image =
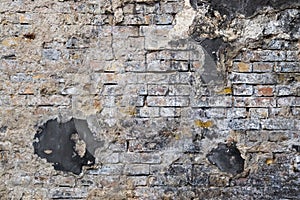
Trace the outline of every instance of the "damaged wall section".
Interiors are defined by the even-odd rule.
[[[53,163],[54,169],[59,170],[72,172],[75,174],[81,174],[83,166],[91,166],[95,164],[94,149],[98,147],[104,145],[99,142],[94,141],[93,135],[89,129],[86,121],[72,118],[71,120],[65,123],[61,123],[56,120],[50,120],[46,122],[46,123],[39,127],[39,130],[34,137],[35,141],[33,144],[34,148],[34,153],[38,155],[39,157],[44,158],[49,162]]]

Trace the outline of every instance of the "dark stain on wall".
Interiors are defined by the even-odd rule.
[[[53,163],[54,169],[57,170],[71,172],[75,174],[80,174],[84,165],[89,166],[93,165],[95,162],[95,158],[92,154],[86,147],[83,143],[87,144],[85,140],[81,137],[82,133],[76,125],[76,119],[72,119],[65,123],[61,123],[56,120],[50,120],[48,121],[40,127],[34,138],[35,142],[33,143],[34,149],[34,153],[38,155],[39,157],[48,159],[46,161]],[[82,146],[80,151],[77,149],[79,148],[76,142],[81,141]],[[77,139],[73,137],[77,135]],[[82,123],[83,120],[78,120]]]
[[[287,0],[289,1],[283,0],[213,0],[209,1],[203,0],[190,0],[191,4],[191,5],[194,9],[198,9],[198,8],[206,5],[210,5],[213,10],[217,10],[222,15],[226,15],[228,20],[229,20],[233,18],[238,14],[242,14],[246,16],[247,17],[249,17],[253,15],[260,10],[261,10],[267,7],[271,7],[275,9],[286,8],[293,6],[299,6],[300,4],[299,0]]]
[[[219,143],[217,148],[213,149],[207,156],[208,159],[212,164],[217,166],[221,171],[229,173],[236,175],[244,171],[244,160],[241,156],[241,154],[234,143],[230,144],[231,145],[220,143]]]

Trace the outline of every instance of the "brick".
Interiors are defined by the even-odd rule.
[[[292,110],[292,114],[295,116],[300,116],[300,107],[293,107]]]
[[[300,59],[300,51],[287,51],[286,54],[286,61],[299,61]]]
[[[268,86],[264,85],[262,86],[255,86],[255,95],[258,96],[274,96],[274,92],[275,90],[274,86]]]
[[[128,163],[135,164],[141,163],[140,154],[142,153],[138,153],[134,152],[135,153],[129,152],[124,152],[126,153],[121,153],[120,156],[120,162],[124,163]]]
[[[172,26],[167,26],[142,26],[140,31],[143,37],[144,35],[145,37],[145,48],[148,50],[155,50],[164,49],[167,47],[169,47],[169,38],[165,36],[167,36],[172,28]]]
[[[117,85],[104,85],[104,88],[101,94],[102,95],[110,96],[111,95],[122,95],[123,93],[123,88],[121,86]]]
[[[117,102],[117,98],[114,96],[105,96],[103,99],[103,106],[106,107],[115,107]]]
[[[251,72],[252,70],[252,65],[251,63],[239,62],[235,62],[233,65],[233,71],[238,72]]]
[[[233,94],[239,96],[250,96],[252,95],[254,90],[252,85],[240,84],[242,85],[233,85]]]
[[[232,108],[228,110],[227,113],[227,117],[230,118],[246,118],[248,114],[247,110],[245,109],[247,108]]]
[[[179,4],[176,2],[161,2],[160,9],[162,13],[168,13],[173,14],[177,13],[182,10],[183,6],[184,5]]]
[[[139,154],[140,156],[140,162],[146,164],[160,164],[162,161],[161,155],[158,153],[143,153]]]
[[[272,142],[281,142],[285,141],[289,139],[291,139],[291,133],[290,133],[286,131],[273,131],[268,134],[269,135],[269,139],[268,140]]]
[[[124,94],[131,95],[146,95],[148,94],[147,89],[147,85],[145,84],[127,84],[124,89]]]
[[[146,73],[146,78],[145,82],[147,82],[149,84],[168,84],[169,82],[169,78],[170,78],[168,74],[160,74],[152,73],[148,73],[147,75]]]
[[[192,79],[191,74],[187,72],[185,73],[186,72],[181,72],[179,73],[174,73],[170,75],[169,82],[171,84],[190,84]]]
[[[244,119],[234,119],[230,121],[228,125],[232,130],[256,130],[260,129],[260,124],[259,120],[250,119],[252,120]]]
[[[148,164],[126,164],[124,170],[124,174],[129,175],[149,175],[150,171],[150,168]]]
[[[265,50],[261,50],[263,51],[253,51],[253,53],[250,59],[252,61],[280,61],[285,60],[286,56],[286,52],[284,51]]]
[[[135,37],[139,36],[139,28],[135,26],[109,26],[107,32],[107,34],[112,34],[113,38],[116,39],[126,39],[130,37]]]
[[[168,64],[164,61],[156,60],[150,60],[152,61],[147,61],[147,71],[150,72],[161,72],[165,71],[170,70],[169,65],[166,65]]]
[[[292,106],[298,106],[299,108],[300,104],[300,97],[297,96],[297,98],[296,96]]]
[[[105,164],[101,166],[101,168],[94,170],[89,170],[89,174],[96,175],[118,175],[122,174],[124,167],[124,165],[122,164]]]
[[[275,107],[269,108],[269,118],[274,118],[280,116],[284,117],[287,116],[291,115],[291,111],[289,106],[282,106],[284,107],[273,108]]]
[[[260,131],[254,130],[247,130],[246,135],[246,140],[253,142],[264,142],[268,140],[269,136],[271,133],[269,131],[265,131],[259,130]]]
[[[89,67],[95,72],[102,72],[106,71],[107,72],[113,72],[117,71],[117,69],[112,67],[112,63],[111,61],[101,60],[93,60],[89,62]]]
[[[10,76],[10,80],[13,82],[32,82],[33,80],[33,78],[31,74],[20,73],[16,73],[16,74]]]
[[[119,163],[120,159],[119,158],[119,153],[110,153],[102,152],[97,155],[96,156],[96,157],[101,163],[106,164],[114,164]]]
[[[275,84],[276,82],[276,75],[272,73],[251,73],[247,74],[245,73],[237,73],[233,72],[230,76],[230,80],[235,84],[241,83],[242,84]]]
[[[163,50],[156,54],[157,59],[162,60],[173,60],[188,61],[190,58],[190,51],[182,50]]]
[[[293,106],[295,101],[295,97],[279,97],[277,100],[277,105],[278,107]]]
[[[148,96],[146,100],[148,106],[153,107],[153,106],[160,107],[184,107],[189,105],[189,98],[187,97],[181,97],[177,96],[173,97],[162,97]]]
[[[269,110],[266,108],[251,108],[249,109],[250,113],[250,117],[253,118],[268,118],[269,114]]]
[[[112,118],[116,117],[117,109],[116,107],[110,107],[108,108],[106,107],[102,109],[100,114],[101,114],[102,117],[107,118]]]
[[[160,116],[163,117],[179,117],[180,115],[180,113],[177,108],[167,107],[161,107],[160,110]]]
[[[256,62],[254,63],[253,64],[253,72],[272,72],[274,69],[274,63],[262,62]]]
[[[239,107],[275,107],[276,105],[276,99],[272,97],[234,97],[234,106]]]
[[[28,106],[66,106],[70,105],[71,102],[69,97],[65,96],[55,95],[51,95],[53,96],[44,97],[32,96],[28,96],[26,101]]]
[[[223,108],[213,108],[205,110],[205,116],[208,118],[213,118],[211,119],[218,118],[225,118],[226,116],[226,110]]]
[[[42,53],[44,59],[50,60],[53,61],[59,61],[57,60],[61,59],[61,51],[54,49],[44,49]]]
[[[116,85],[119,81],[121,78],[121,76],[117,74],[113,73],[93,73],[91,77],[91,80],[97,85],[107,84],[108,86],[108,84],[112,85]],[[113,86],[111,87],[115,87],[117,86]]]
[[[217,96],[215,97],[210,97],[208,103],[209,106],[214,107],[231,107],[232,105],[232,97],[230,96]]]
[[[267,119],[262,121],[262,129],[273,130],[293,130],[295,128],[295,124],[294,120],[285,118],[278,118],[274,119]]]
[[[49,199],[80,199],[85,198],[87,197],[85,189],[73,188],[65,187],[67,188],[62,187],[56,188],[55,187],[50,189],[47,191]]]
[[[139,112],[139,116],[142,117],[147,117],[145,118],[152,117],[150,118],[154,117],[158,117],[160,116],[159,109],[158,107],[144,107],[140,108]]]
[[[126,177],[127,186],[128,185],[133,185],[134,187],[139,186],[146,186],[147,184],[148,177],[146,176],[137,176],[139,177],[133,176],[130,176]]]
[[[155,15],[154,19],[154,23],[158,25],[171,25],[174,19],[173,15],[169,14],[162,14],[160,15]]]
[[[282,85],[287,84],[285,85],[290,84],[296,82],[300,82],[300,73],[277,73],[278,84],[284,84]]]
[[[277,85],[276,88],[277,92],[277,96],[286,96],[293,95],[293,92],[291,86],[281,85]]]
[[[176,95],[183,96],[188,96],[192,93],[191,92],[192,89],[190,85],[169,85],[169,91],[168,95],[173,96],[178,96]]]
[[[146,97],[144,96],[138,96],[136,101],[135,106],[139,107],[143,107],[145,105],[145,101]]]
[[[291,41],[282,40],[278,39],[273,39],[275,40],[270,40],[269,42],[265,43],[263,47],[270,50],[275,50],[290,49],[293,45],[292,46]]]
[[[143,61],[127,61],[124,63],[125,67],[125,72],[142,72],[146,71],[146,63]]]
[[[283,62],[285,63],[280,63],[279,66],[281,70],[281,72],[300,72],[300,62]]]

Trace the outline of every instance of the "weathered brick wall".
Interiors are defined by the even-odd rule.
[[[300,142],[300,63],[299,59],[300,13],[298,1],[245,1],[157,0],[106,0],[90,1],[54,0],[50,1],[38,0],[1,0],[0,5],[0,153],[0,199],[295,199],[299,198]],[[37,155],[36,148],[42,148],[36,136],[48,121],[55,118],[63,129],[71,118],[86,120],[89,130],[75,121],[77,132],[92,132],[81,138],[86,148],[95,158],[95,165],[85,166],[79,175],[54,169],[53,164]],[[49,140],[49,146],[61,142],[54,133],[53,140]],[[53,155],[51,149],[46,149],[45,154]]]

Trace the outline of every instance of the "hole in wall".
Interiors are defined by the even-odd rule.
[[[212,150],[208,155],[207,153],[207,157],[210,163],[217,166],[219,170],[236,175],[243,172],[244,170],[244,160],[241,156],[241,154],[235,143],[228,144],[220,143],[219,143],[217,148],[213,149]]]
[[[78,175],[82,172],[82,166],[90,166],[95,164],[95,158],[93,155],[96,148],[103,146],[104,141],[95,141],[92,133],[89,129],[86,120],[74,119],[73,117],[71,120],[65,123],[60,123],[57,119],[53,119],[49,120],[44,124],[40,126],[38,131],[35,135],[33,144],[34,148],[34,153],[42,158],[46,158],[47,162],[53,163],[54,169],[62,171],[71,172]]]

